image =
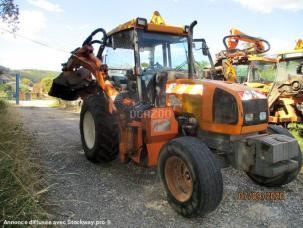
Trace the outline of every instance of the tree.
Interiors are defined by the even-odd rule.
[[[149,67],[149,64],[145,62],[143,62],[142,64],[141,62],[141,67],[144,68],[144,69]]]
[[[0,65],[0,75],[4,74],[8,74],[10,70],[10,69]]]
[[[198,62],[198,61],[195,62],[195,66],[197,71],[202,72],[204,68],[206,68],[210,66],[209,62],[207,61],[201,60],[203,61]]]
[[[21,78],[21,84],[28,86],[31,82],[32,83],[30,79],[26,78]]]
[[[52,85],[53,79],[52,77],[45,77],[41,80],[42,86],[43,84],[43,89],[45,92],[49,92],[50,89]]]
[[[3,22],[7,24],[10,31],[10,32],[14,33],[18,30],[19,18],[19,9],[18,5],[14,3],[14,0],[0,0],[0,18],[1,18]]]

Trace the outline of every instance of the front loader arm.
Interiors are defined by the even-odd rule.
[[[98,85],[104,93],[108,99],[109,103],[109,109],[111,113],[114,110],[113,99],[118,93],[108,79],[108,70],[107,65],[103,64],[101,58],[97,57],[94,53],[94,49],[92,44],[97,43],[102,45],[102,41],[92,40],[92,35],[96,34],[96,31],[101,31],[100,29],[95,31],[86,39],[81,48],[78,48],[74,51],[73,51],[71,56],[68,60],[63,66],[62,73],[55,79],[54,79],[52,87],[49,93],[50,95],[66,100],[75,100],[79,98],[79,97],[83,98],[89,95],[96,94]],[[96,80],[91,79],[91,75],[95,76]]]
[[[89,45],[85,45],[85,46],[75,51],[70,58],[63,68],[63,71],[73,71],[79,67],[83,67],[91,72],[96,78],[96,79],[102,90],[106,91],[105,83],[105,79],[107,75],[107,66],[102,64],[101,60],[94,55],[93,51],[93,47]]]

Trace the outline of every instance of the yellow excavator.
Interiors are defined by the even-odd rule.
[[[287,127],[289,123],[299,123],[303,121],[303,42],[300,38],[297,42],[294,50],[281,52],[272,57],[268,57],[264,55],[270,48],[270,44],[264,39],[249,36],[237,29],[231,29],[231,34],[223,38],[223,42],[226,49],[217,54],[216,67],[222,66],[222,70],[223,80],[245,84],[250,87],[255,89],[264,94],[267,95],[270,112],[269,123],[279,124]],[[241,44],[243,48],[239,48]]]

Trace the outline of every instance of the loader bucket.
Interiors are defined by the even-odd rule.
[[[75,71],[63,71],[58,77],[53,80],[53,83],[51,88],[48,94],[51,96],[63,99],[64,100],[71,101],[76,100],[81,97],[84,97],[89,94],[94,94],[96,91],[96,81],[92,79],[92,77],[89,71],[84,68],[81,68]]]

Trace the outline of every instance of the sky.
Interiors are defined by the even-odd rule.
[[[271,53],[287,49],[294,49],[295,41],[303,37],[302,23],[303,19],[303,0],[151,0],[115,0],[109,1],[91,0],[87,1],[79,0],[15,0],[20,10],[20,18],[19,30],[16,36],[9,34],[1,29],[6,28],[4,24],[0,23],[0,64],[13,69],[43,69],[60,71],[62,63],[66,62],[70,55],[70,51],[80,46],[85,38],[95,29],[101,27],[108,31],[116,26],[133,18],[140,17],[150,19],[155,10],[159,11],[167,24],[184,26],[190,24],[193,20],[197,20],[198,24],[194,29],[194,38],[205,38],[213,55],[224,48],[222,41],[223,37],[229,34],[229,30],[234,27],[250,35],[264,38],[270,42],[272,48]],[[32,42],[22,37],[31,39],[47,45],[48,47]]]

